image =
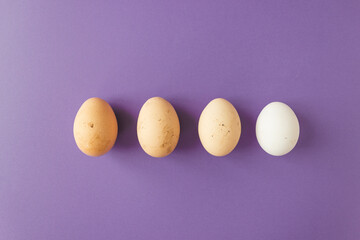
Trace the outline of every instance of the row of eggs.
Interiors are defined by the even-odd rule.
[[[140,110],[137,122],[137,136],[142,149],[149,155],[153,157],[164,157],[173,152],[178,142],[180,134],[180,126],[179,119],[175,110],[171,104],[166,100],[160,97],[154,97],[147,100]],[[113,110],[109,104],[104,100],[99,98],[90,98],[84,102],[78,111],[74,121],[73,131],[75,140],[78,147],[85,154],[91,156],[99,156],[108,152],[113,146],[116,140],[118,132],[118,124]],[[232,104],[228,101],[222,98],[216,98],[209,103],[204,109],[201,114],[198,125],[198,130],[200,141],[207,152],[215,156],[224,156],[230,153],[237,146],[241,133],[241,122],[238,113]],[[281,156],[286,154],[294,148],[298,140],[300,131],[298,119],[292,109],[286,104],[279,102],[273,102],[265,106],[257,118],[256,127],[256,136],[259,143],[263,150],[272,155],[277,156]]]

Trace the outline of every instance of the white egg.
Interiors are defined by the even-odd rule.
[[[260,113],[257,119],[256,126],[256,136],[259,143],[263,150],[269,154],[275,156],[281,156],[286,154],[290,152],[295,146],[298,140],[300,131],[299,122],[295,114],[291,108],[287,105],[281,102],[273,102],[264,107],[264,108]]]

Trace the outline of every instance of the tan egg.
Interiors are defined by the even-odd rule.
[[[199,120],[198,129],[200,139],[203,146],[207,152],[215,156],[224,156],[230,153],[236,146],[239,140],[241,133],[241,124],[240,119],[238,113],[231,103],[226,100],[222,98],[218,98],[213,100],[206,106],[202,112]]]
[[[179,137],[180,133],[180,126],[178,117],[176,112],[172,105],[167,101],[160,97],[154,97],[147,100],[140,110],[137,123],[137,134],[139,142],[143,150],[149,155],[153,157],[164,157],[170,154],[175,148],[178,142]]]
[[[109,104],[102,99],[98,98],[90,98],[84,102],[78,111],[74,121],[73,131],[75,140],[78,147],[81,151],[87,155],[92,156],[99,156],[104,154],[108,152],[113,146],[116,140],[118,131],[118,126],[117,122],[116,117],[113,110]]]

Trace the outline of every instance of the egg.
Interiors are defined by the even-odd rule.
[[[238,113],[232,104],[228,101],[222,98],[218,98],[213,100],[204,108],[199,119],[198,128],[199,137],[202,144],[206,151],[211,154],[215,156],[224,156],[228,154],[233,151],[237,144],[239,140],[241,133],[241,122]]]
[[[149,155],[153,157],[164,157],[173,152],[178,142],[180,134],[180,125],[178,116],[172,105],[166,100],[160,97],[154,97],[147,100],[140,110],[137,123],[137,134],[139,142],[143,150]]]
[[[113,110],[109,104],[105,100],[98,98],[94,97],[87,100],[83,103],[77,113],[74,121],[73,130],[75,141],[78,147],[81,151],[87,155],[92,156],[99,156],[104,154],[108,152],[113,146],[116,140],[118,132],[118,126],[117,122],[116,117]]]
[[[260,113],[257,119],[256,126],[256,136],[259,143],[263,150],[269,154],[275,156],[281,156],[286,154],[290,152],[295,146],[299,138],[300,130],[299,122],[295,114],[291,108],[284,103],[280,102],[273,102],[264,107],[264,109]]]

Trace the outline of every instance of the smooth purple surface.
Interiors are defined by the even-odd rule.
[[[75,239],[174,240],[201,239],[328,240],[360,240],[360,111],[360,1],[354,1],[159,1],[24,1],[4,0],[0,5],[0,240],[54,239],[59,240]],[[119,118],[120,132],[116,146],[102,158],[89,158],[76,148],[72,131],[74,117],[82,102],[93,96],[101,97],[111,104]],[[162,96],[173,104],[179,115],[181,123],[180,141],[174,153],[163,159],[152,159],[141,150],[136,137],[136,117],[143,103],[152,96]],[[232,102],[239,112],[243,127],[242,136],[234,152],[223,158],[212,157],[201,146],[197,133],[197,120],[202,110],[210,100],[221,96]],[[255,120],[262,108],[271,101],[282,101],[290,105],[299,118],[301,130],[299,143],[290,154],[279,158],[268,155],[258,145],[255,135]]]

